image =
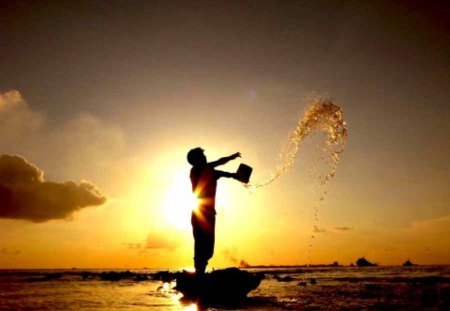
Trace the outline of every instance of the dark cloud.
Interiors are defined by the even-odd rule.
[[[43,222],[54,219],[63,219],[68,218],[75,212],[85,207],[100,205],[106,201],[106,197],[102,195],[97,187],[88,181],[82,181],[78,183],[71,181],[60,183],[44,181],[44,172],[18,155],[0,155],[0,218],[22,219],[34,222]]]
[[[240,267],[250,267],[250,265],[246,260],[242,259],[237,259],[235,255],[236,251],[237,250],[224,250],[222,253],[226,259],[230,261],[232,264],[237,265]]]
[[[0,254],[3,255],[11,255],[16,256],[14,255],[18,255],[22,252],[19,250],[10,250],[7,248],[1,248],[0,250]]]
[[[349,227],[343,226],[341,227],[335,227],[334,230],[343,231],[350,231],[354,229]]]

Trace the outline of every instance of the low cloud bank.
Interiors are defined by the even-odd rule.
[[[83,181],[76,183],[72,181],[68,181],[63,183],[49,182],[44,180],[44,172],[23,158],[17,155],[5,155],[0,155],[0,218],[21,219],[36,222],[43,222],[54,219],[66,219],[71,217],[73,213],[83,208],[90,206],[97,206],[106,202],[106,198],[95,185],[87,181]]]
[[[158,234],[156,234],[152,233],[147,236],[147,238],[145,246],[146,249],[161,250],[173,250],[179,247],[179,242],[177,238],[179,237],[175,236],[168,236],[162,232]]]

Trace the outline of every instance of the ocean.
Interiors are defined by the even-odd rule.
[[[324,310],[450,310],[450,266],[415,266],[411,267],[387,266],[370,267],[265,267],[244,269],[250,272],[264,273],[265,277],[258,288],[250,293],[247,300],[239,304],[197,305],[192,302],[184,302],[180,294],[173,290],[175,283],[163,281],[159,270],[31,270],[0,270],[0,310],[144,310],[148,311],[177,310],[189,311],[198,310]]]

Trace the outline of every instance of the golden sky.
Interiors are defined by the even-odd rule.
[[[78,1],[64,4],[57,1],[13,1],[0,5],[0,268],[176,268],[192,266],[193,242],[190,225],[190,180],[186,152],[201,145],[210,161],[240,151],[243,157],[224,166],[222,170],[235,171],[241,161],[253,167],[252,181],[262,181],[276,169],[280,147],[307,107],[303,99],[314,91],[329,97],[343,109],[350,135],[336,175],[327,188],[328,195],[318,208],[318,221],[313,220],[319,187],[308,173],[317,156],[316,147],[324,142],[321,134],[307,139],[300,149],[296,163],[288,173],[267,186],[250,192],[235,180],[219,180],[217,211],[216,248],[210,267],[238,265],[242,259],[252,265],[326,263],[337,261],[347,265],[362,256],[381,264],[400,264],[408,258],[420,264],[450,264],[450,223],[450,155],[449,6],[446,2],[396,1],[396,5],[383,1],[359,4],[352,1],[254,1],[224,2],[151,1],[131,5],[124,1]]]

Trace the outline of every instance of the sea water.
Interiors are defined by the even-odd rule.
[[[174,284],[155,279],[156,270],[131,270],[129,278],[113,281],[100,279],[101,270],[0,270],[0,310],[144,310],[148,311],[177,310],[263,310],[386,310],[450,310],[450,266],[423,266],[403,267],[399,266],[359,267],[263,267],[246,269],[251,272],[262,272],[266,276],[258,288],[250,293],[247,300],[237,305],[196,305],[191,302],[182,302],[181,295],[172,289]]]

